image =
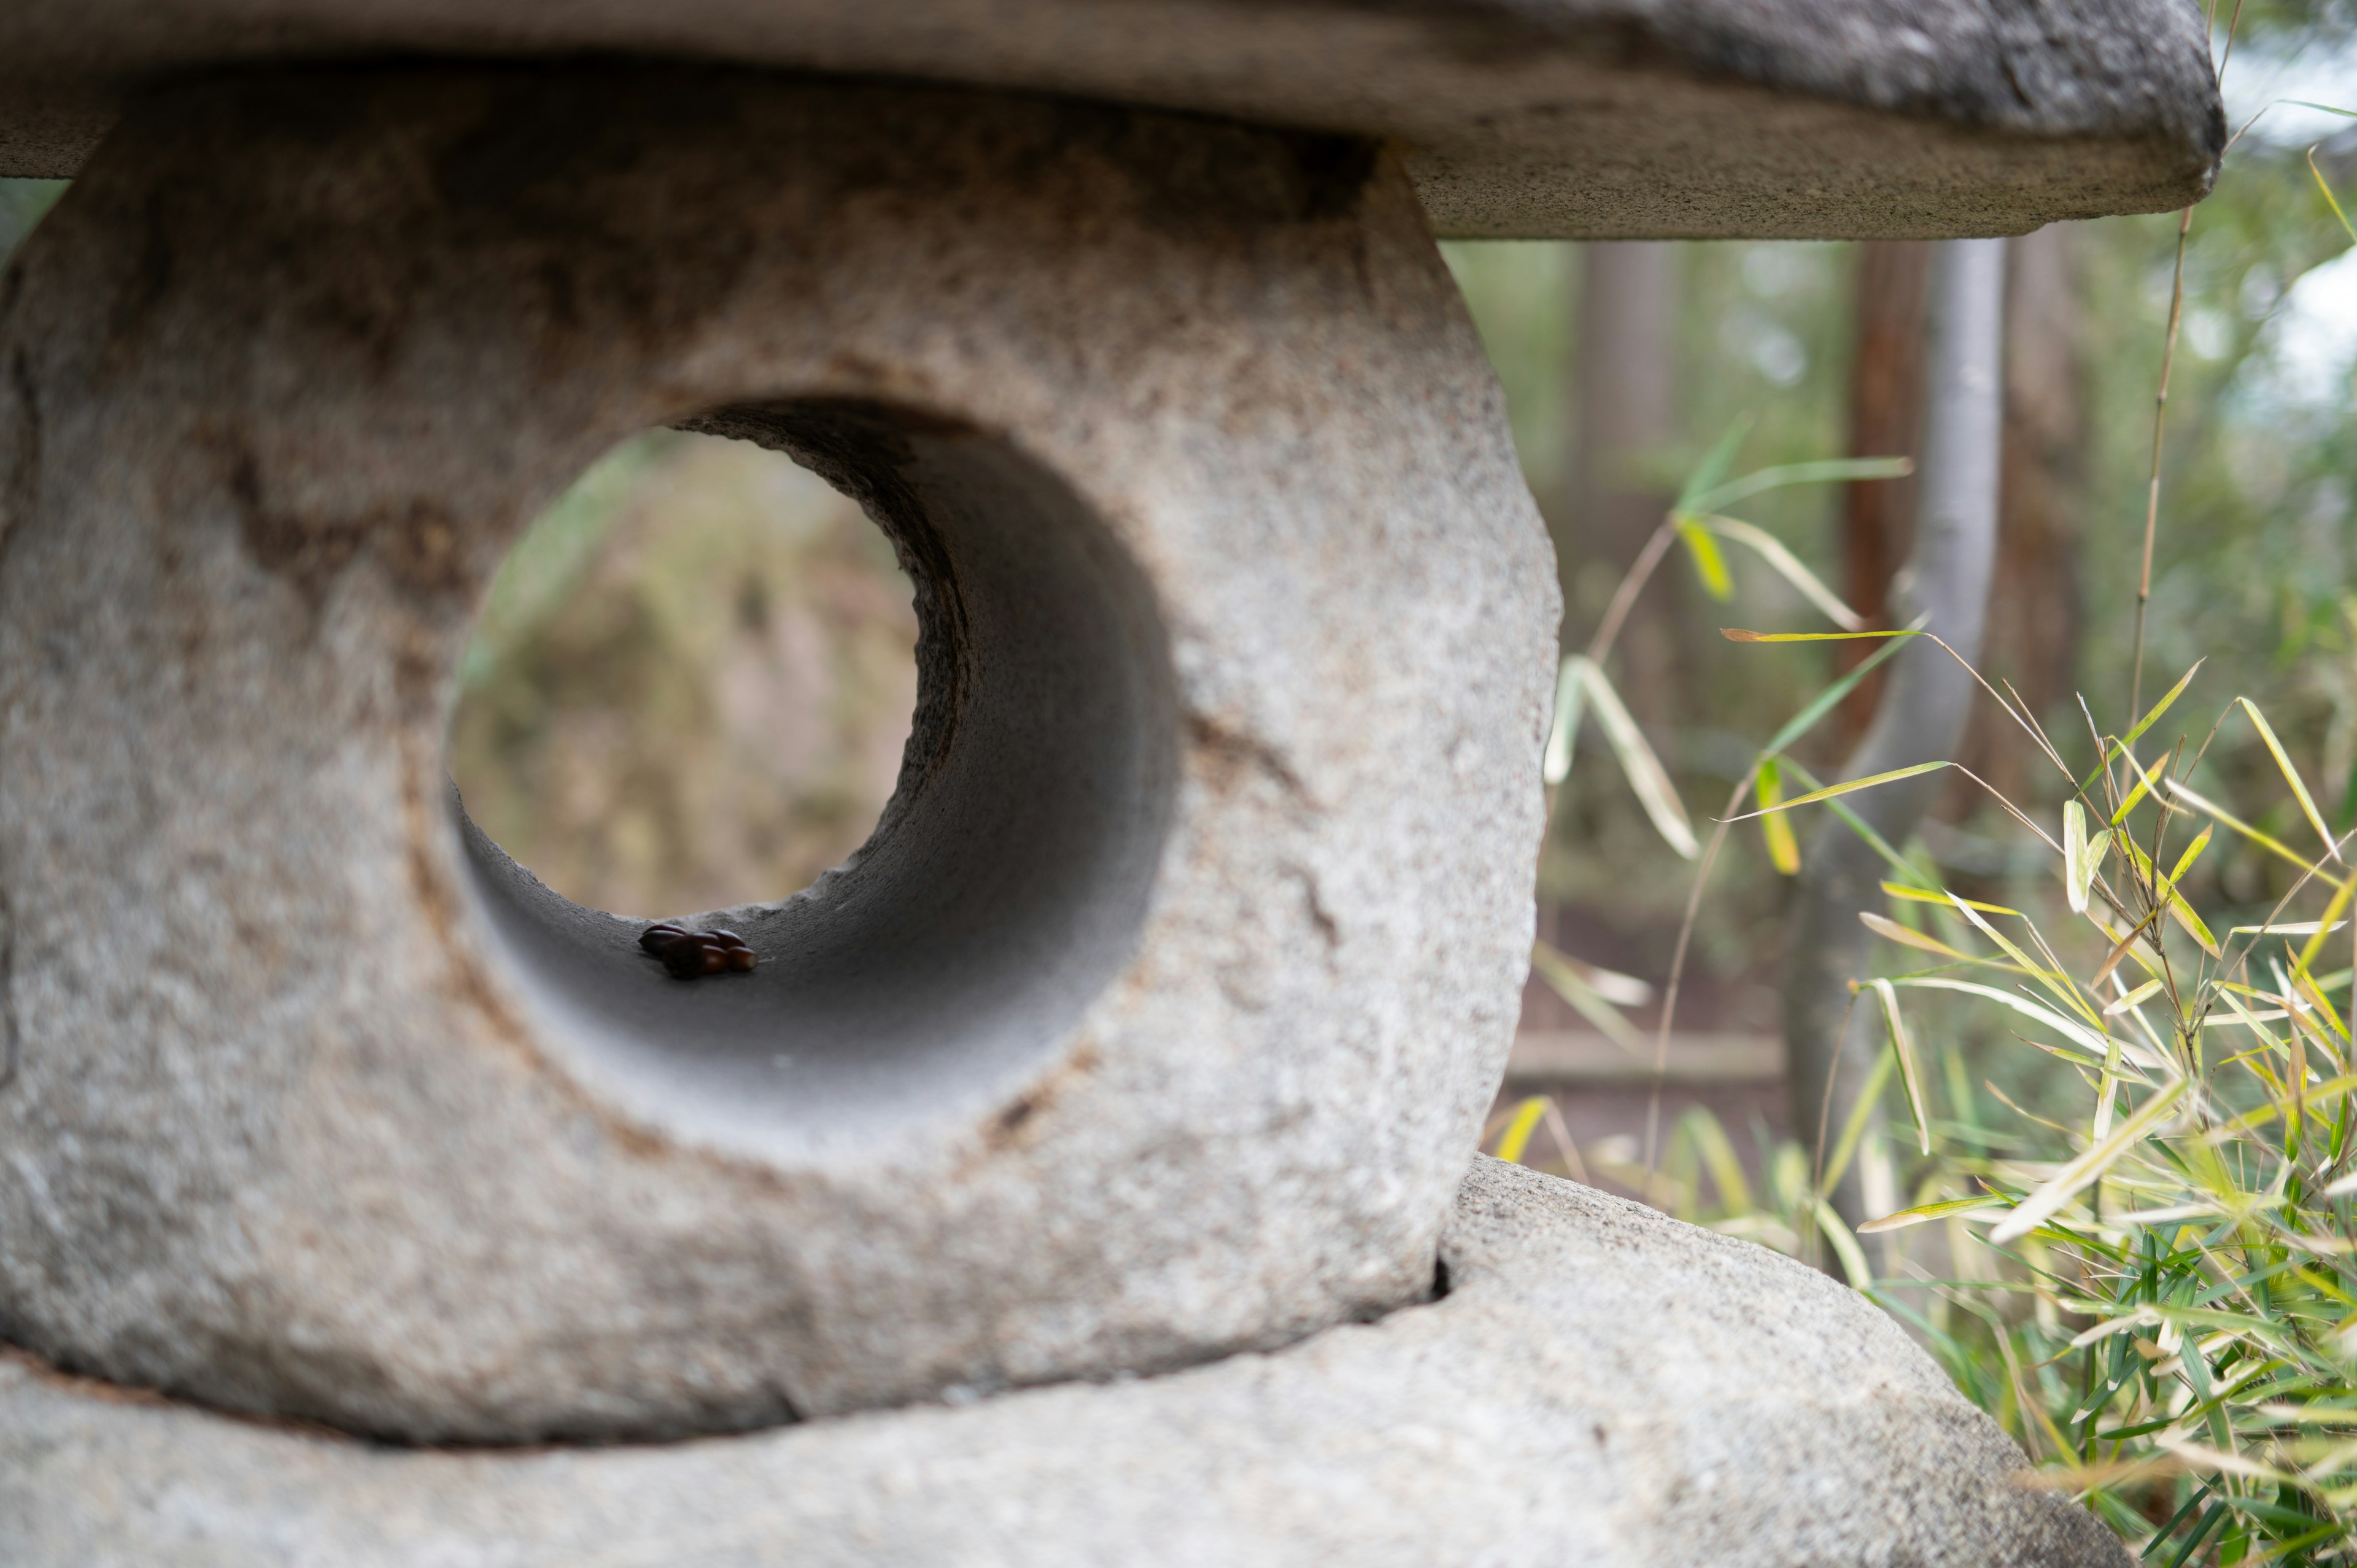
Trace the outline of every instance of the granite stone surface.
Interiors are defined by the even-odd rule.
[[[198,84],[143,100],[0,280],[0,1334],[67,1368],[207,1402],[410,1441],[663,1438],[1015,1385],[1158,1369],[1287,1341],[1417,1299],[1508,1047],[1527,957],[1557,590],[1491,373],[1398,163],[1371,144],[1064,102],[801,81],[719,69],[294,72]],[[865,502],[917,585],[921,695],[897,798],[855,861],[784,902],[720,913],[761,952],[755,973],[681,985],[637,947],[638,920],[566,904],[466,824],[445,783],[442,735],[457,660],[489,577],[524,523],[617,440],[677,423],[780,446]]]
[[[1480,1158],[1442,1240],[1449,1294],[1291,1346],[1158,1377],[1035,1390],[665,1446],[460,1452],[410,1452],[280,1429],[83,1386],[19,1362],[0,1361],[0,1507],[17,1568],[604,1568],[661,1563],[712,1568],[1023,1568],[1106,1563],[1222,1568],[1776,1568],[1906,1563],[1921,1568],[2128,1568],[2126,1547],[2068,1497],[2025,1484],[2023,1455],[1886,1316],[1842,1284],[1751,1244],[1721,1238],[1570,1183]]]
[[[704,59],[817,71],[911,77],[1144,104],[1386,140],[1397,145],[1434,228],[1444,234],[1544,236],[1956,236],[2023,232],[2056,220],[2178,208],[2204,194],[2226,137],[2201,12],[2192,0],[16,0],[0,12],[0,174],[70,175],[125,102],[150,84],[228,65],[426,54],[534,59],[587,52]]]

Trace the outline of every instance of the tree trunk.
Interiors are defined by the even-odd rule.
[[[2001,241],[1955,241],[1938,245],[1931,274],[1932,326],[1924,448],[1911,549],[1905,567],[1891,585],[1890,615],[1902,621],[1928,613],[1930,627],[1966,660],[1977,660],[1995,553],[2001,432],[2000,371],[2005,252]],[[1869,972],[1869,937],[1857,914],[1875,907],[1884,866],[1874,851],[1828,812],[1809,841],[1792,915],[1784,987],[1784,1029],[1795,1122],[1822,1160],[1836,1144],[1884,1037],[1884,1023],[1871,1004],[1851,1007],[1850,982]],[[1936,645],[1921,639],[1895,657],[1872,725],[1839,773],[1846,779],[1953,756],[1976,691],[1970,675]],[[1943,780],[1929,773],[1850,796],[1850,806],[1889,842],[1901,845]],[[1867,1215],[1855,1162],[1832,1196],[1836,1211],[1853,1226]]]
[[[1849,454],[1856,457],[1902,456],[1920,459],[1921,453],[1927,295],[1933,245],[1927,242],[1866,242],[1857,247]],[[1886,628],[1889,583],[1908,546],[1916,489],[1913,478],[1858,481],[1846,487],[1842,536],[1845,597],[1874,628]],[[1845,701],[1838,734],[1845,747],[1854,746],[1871,721],[1883,680],[1878,671]],[[1836,668],[1844,672],[1869,655],[1869,644],[1837,644]]]
[[[1609,578],[1587,618],[1592,618],[1660,522],[1674,496],[1642,471],[1641,463],[1677,434],[1674,381],[1676,302],[1674,246],[1665,242],[1621,242],[1583,245],[1571,491],[1565,515],[1572,533],[1566,561],[1609,564]],[[1641,718],[1657,723],[1673,716],[1677,655],[1674,573],[1660,573],[1640,599],[1619,639],[1623,694]],[[1570,623],[1575,599],[1566,592],[1566,647],[1584,640],[1592,628]]]
[[[2004,433],[1998,546],[1986,642],[1985,673],[2010,680],[2040,722],[2062,710],[2075,687],[2074,660],[2081,610],[2077,526],[2084,467],[2080,319],[2070,228],[2058,225],[2007,242]],[[2039,779],[2040,760],[2028,736],[1988,704],[1977,706],[1962,751],[1966,764],[2018,803]],[[1962,779],[1950,783],[1950,800],[1964,816],[1984,805],[1986,797]]]

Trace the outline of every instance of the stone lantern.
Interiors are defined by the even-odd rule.
[[[0,283],[0,1555],[14,1566],[1229,1563],[2124,1563],[2083,1509],[2015,1481],[2024,1458],[1878,1310],[1799,1264],[1471,1152],[1512,1034],[1529,944],[1556,581],[1491,377],[1432,236],[1959,236],[2198,199],[2223,140],[2201,18],[2184,0],[22,0],[0,16],[0,173],[77,177]],[[457,661],[488,580],[526,521],[615,441],[672,424],[779,448],[856,498],[893,542],[917,594],[920,696],[897,793],[868,844],[803,893],[726,915],[762,959],[741,982],[680,986],[637,952],[638,923],[564,900],[476,831],[445,782],[442,733]]]

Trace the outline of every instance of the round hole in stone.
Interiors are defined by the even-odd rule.
[[[791,896],[717,911],[644,911],[737,930],[761,956],[753,972],[675,982],[637,945],[645,923],[576,903],[537,880],[452,804],[475,900],[516,988],[569,1067],[633,1114],[683,1140],[790,1164],[877,1140],[935,1116],[984,1109],[1040,1067],[1133,953],[1168,829],[1176,777],[1178,717],[1166,638],[1147,583],[1126,552],[1066,483],[1004,439],[927,414],[868,404],[802,402],[730,407],[683,426],[782,451],[856,501],[890,539],[913,587],[918,620],[916,708],[896,788],[871,837],[849,860]]]
[[[782,897],[847,859],[872,832],[898,780],[917,691],[913,589],[888,540],[851,499],[780,452],[722,436],[657,428],[627,440],[582,474],[515,543],[493,583],[459,669],[459,697],[449,724],[448,767],[470,819],[552,889],[578,903],[626,915],[664,917]]]

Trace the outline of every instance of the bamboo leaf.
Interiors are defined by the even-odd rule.
[[[2104,1036],[2030,999],[1973,982],[1929,976],[1897,979],[1891,983],[1900,988],[1940,989],[1972,994],[1997,1003],[2059,1031],[2093,1056],[2100,1058],[2108,1054],[2109,1043]]]
[[[2095,1180],[2132,1145],[2162,1122],[2186,1091],[2187,1079],[2178,1078],[2157,1090],[2104,1138],[2064,1166],[2061,1171],[2026,1198],[1991,1233],[1991,1241],[2000,1245],[2018,1239],[2045,1221],[2086,1186]]]
[[[1886,783],[1921,775],[1951,766],[1947,761],[1940,760],[1913,765],[1826,787],[1761,810],[1727,819],[1730,823],[1832,799]]]
[[[1723,516],[1709,516],[1695,521],[1717,534],[1747,545],[1831,620],[1847,631],[1865,630],[1866,619],[1839,598],[1780,541],[1757,525]]]
[[[2159,991],[2163,983],[2159,978],[2147,981],[2126,993],[2103,1009],[2105,1017],[2115,1015],[2136,1006]]]
[[[2078,799],[2072,798],[2064,804],[2062,814],[2062,839],[2065,859],[2064,873],[2067,904],[2072,913],[2084,915],[2087,908],[2087,889],[2093,875],[2087,852],[2084,810]]]
[[[2174,778],[2166,783],[2169,793],[2220,822],[2305,871],[2315,871],[2319,867],[2271,836],[2242,822],[2221,807],[2202,797]]]
[[[1533,967],[1544,981],[1594,1027],[1635,1057],[1649,1057],[1650,1041],[1620,1012],[1616,1004],[1641,1005],[1650,998],[1651,989],[1632,978],[1604,971],[1592,971],[1542,940],[1533,945]]]
[[[1943,889],[1935,891],[1909,886],[1884,879],[1879,885],[1882,891],[1892,897],[1944,908],[1959,903],[1982,912],[2025,918],[2021,910],[1986,902],[1964,898]]]
[[[1561,784],[1571,770],[1582,713],[1585,686],[1577,667],[1579,656],[1566,657],[1559,667],[1552,726],[1543,759],[1543,781],[1549,786]]]
[[[1582,655],[1573,655],[1595,714],[1630,783],[1657,831],[1682,858],[1695,859],[1700,847],[1675,787],[1600,668]]]
[[[2251,720],[2293,791],[2305,815],[2326,846],[2328,854],[2336,862],[2341,859],[2334,836],[2330,832],[2299,775],[2263,714],[2247,697],[2236,699]]]
[[[1872,911],[1860,911],[1859,919],[1870,930],[1890,940],[1936,954],[1952,960],[1969,962],[1986,962],[1924,934]]]
[[[1682,498],[1679,510],[1693,512],[1714,512],[1754,495],[1793,485],[1903,478],[1914,471],[1911,460],[1902,456],[1819,460],[1770,467]]]
[[[1747,1214],[1753,1208],[1753,1199],[1743,1167],[1718,1120],[1703,1105],[1691,1107],[1681,1120],[1682,1128],[1700,1155],[1721,1196],[1722,1207],[1730,1215]]]
[[[2295,963],[2294,974],[2307,976],[2315,957],[2321,948],[2324,939],[2347,912],[2352,893],[2357,891],[2357,871],[2339,883],[2335,893],[2318,921],[2318,929],[2302,949]]]
[[[2162,716],[2189,685],[2207,660],[2197,660],[2196,663],[2138,720],[2122,740],[2123,746],[2131,746]]]
[[[1534,1131],[1544,1115],[1549,1102],[1544,1096],[1533,1096],[1521,1101],[1512,1121],[1500,1137],[1495,1157],[1509,1163],[1521,1163]]]
[[[2221,950],[2214,936],[2178,889],[2171,879],[2160,875],[2142,848],[2125,833],[2116,840],[2125,854],[2143,875],[2152,882],[2157,895],[2171,918],[2212,958],[2221,956]]]
[[[1732,599],[1734,585],[1724,556],[1711,531],[1695,519],[1684,514],[1675,514],[1673,521],[1706,593],[1714,599],[1723,602]]]
[[[1859,1090],[1831,1157],[1824,1164],[1819,1176],[1818,1197],[1837,1189],[1874,1116],[1875,1110],[1894,1067],[1894,1057],[1878,1052]]]
[[[1931,1151],[1927,1112],[1913,1047],[1903,1021],[1890,981],[1878,978],[1870,982],[1880,1000],[1892,1047],[1899,1059],[1902,1087],[1919,1134],[1919,1152],[1927,1156]]]
[[[1695,500],[1718,485],[1730,467],[1751,426],[1751,416],[1744,415],[1737,419],[1706,454],[1690,476],[1673,508],[1673,511],[1691,511],[1699,510]]]
[[[1924,1204],[1865,1222],[1857,1228],[1859,1235],[1880,1233],[1956,1215],[2002,1207],[2006,1200],[1996,1196],[1981,1196]]]
[[[1778,731],[1774,737],[1762,748],[1765,755],[1779,755],[1805,735],[1855,689],[1874,670],[1905,646],[1905,642],[1893,639],[1873,652],[1850,671],[1819,693],[1812,702]],[[1909,631],[1920,631],[1923,623],[1920,621]]]
[[[1821,1199],[1814,1205],[1816,1222],[1842,1264],[1846,1279],[1852,1287],[1862,1293],[1872,1290],[1874,1280],[1863,1251],[1828,1202]]]
[[[1921,628],[1825,633],[1762,633],[1737,628],[1721,628],[1720,634],[1727,640],[1748,643],[1781,643],[1907,638],[1921,634]]]
[[[2170,871],[2169,879],[2172,886],[2181,882],[2186,873],[2208,846],[2212,837],[2213,828],[2205,825],[2202,831],[2189,845]]]
[[[2351,219],[2342,209],[2330,187],[2315,160],[2315,147],[2311,146],[2307,152],[2306,158],[2316,183],[2336,218],[2353,242],[2357,242],[2357,226],[2352,226]],[[2345,113],[2350,112],[2334,109],[2333,113]],[[2311,107],[2324,107],[2320,105],[2305,105]]]
[[[1762,818],[1762,834],[1772,865],[1779,873],[1788,876],[1796,875],[1801,867],[1800,851],[1788,819],[1778,813]],[[1762,757],[1756,771],[1755,793],[1762,805],[1772,809],[1783,800],[1781,773],[1774,757]]]

